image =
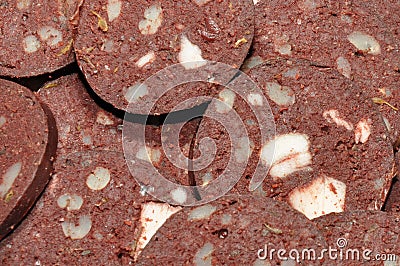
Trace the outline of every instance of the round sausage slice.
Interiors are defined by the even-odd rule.
[[[0,111],[0,239],[6,236],[10,231],[14,229],[27,213],[48,183],[52,169],[52,162],[55,155],[57,144],[57,132],[54,119],[48,108],[40,103],[33,93],[26,88],[8,81],[0,80],[0,92],[1,96]]]
[[[182,2],[166,1],[138,1],[133,4],[125,1],[115,0],[97,0],[84,3],[82,7],[81,18],[74,47],[79,64],[88,82],[95,92],[103,99],[119,109],[126,110],[129,103],[139,106],[146,102],[157,103],[152,113],[168,113],[179,103],[189,98],[201,95],[212,95],[217,88],[208,84],[197,83],[183,84],[169,91],[165,95],[155,88],[139,86],[149,77],[168,66],[179,64],[171,75],[172,80],[176,74],[204,68],[207,64],[206,60],[225,63],[235,68],[239,68],[247,54],[251,43],[254,29],[253,4],[251,0],[217,1],[186,1]],[[136,114],[145,112],[136,109]],[[211,80],[215,73],[210,73]],[[233,72],[227,81],[235,74]]]

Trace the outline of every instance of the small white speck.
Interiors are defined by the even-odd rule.
[[[140,185],[140,193],[143,197],[144,196],[149,192],[154,192],[154,187],[142,185]]]

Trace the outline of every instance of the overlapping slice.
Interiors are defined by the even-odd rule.
[[[144,125],[132,122],[128,120],[124,122],[123,142],[126,161],[132,174],[142,187],[143,193],[146,192],[163,201],[173,202],[166,200],[174,194],[174,187],[189,186],[188,169],[188,159],[190,154],[191,142],[195,135],[200,119],[194,119],[189,121],[166,124],[159,126]],[[185,203],[178,200],[172,203],[177,205]]]
[[[163,95],[163,90],[149,86],[139,87],[145,80],[162,69],[175,64],[179,64],[171,75],[170,79],[184,71],[200,69],[206,65],[206,60],[225,63],[235,68],[239,68],[247,54],[251,43],[254,30],[253,5],[252,1],[152,1],[137,1],[133,3],[116,0],[112,1],[98,0],[83,3],[80,23],[74,48],[81,68],[93,90],[103,99],[119,109],[126,110],[130,101],[136,106],[143,106],[147,102],[155,103],[159,100],[152,113],[168,113],[179,103],[189,98],[202,95],[213,95],[217,89],[212,85],[199,83],[183,84]],[[144,113],[147,111],[139,109],[134,113]],[[233,72],[227,81],[235,74]]]
[[[49,180],[52,169],[52,162],[55,155],[57,143],[57,131],[54,119],[48,108],[40,103],[33,93],[26,88],[8,81],[0,80],[0,93],[1,97],[0,110],[0,239],[4,238],[9,232],[15,228],[28,212],[45,187]]]
[[[392,185],[389,192],[387,199],[385,203],[384,210],[388,212],[400,214],[400,183],[397,175],[393,180]]]

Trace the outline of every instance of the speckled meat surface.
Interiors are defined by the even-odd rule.
[[[41,100],[48,105],[55,117],[59,135],[58,149],[57,152],[59,156],[73,152],[94,149],[122,151],[121,130],[118,130],[118,126],[122,124],[122,120],[117,118],[112,114],[98,106],[87,91],[84,85],[76,73],[72,75],[65,76],[53,81],[47,82],[36,94]]]
[[[399,239],[400,231],[400,217],[395,215],[379,211],[354,211],[335,214],[331,214],[318,218],[314,221],[316,226],[323,234],[326,238],[327,244],[333,249],[337,249],[337,265],[359,265],[365,263],[369,265],[397,265],[400,261],[400,243]],[[350,252],[352,249],[354,253]]]
[[[391,180],[394,175],[394,158],[391,145],[380,114],[372,102],[358,86],[333,70],[315,67],[308,61],[276,59],[254,68],[250,71],[250,76],[258,84],[264,95],[252,96],[248,98],[248,105],[232,96],[232,110],[242,115],[242,119],[249,133],[250,144],[245,152],[250,158],[247,171],[251,171],[259,163],[271,166],[262,186],[254,191],[258,194],[288,201],[292,206],[312,218],[334,211],[361,209],[380,209],[390,188]],[[211,119],[203,119],[197,137],[197,142],[206,137],[211,137],[217,141],[218,151],[213,164],[195,173],[196,183],[201,186],[206,185],[217,177],[223,172],[230,157],[235,157],[230,152],[229,133]],[[264,104],[267,108],[269,102],[276,125],[276,135],[265,142],[262,147],[258,146],[260,127],[254,126],[258,119],[248,111],[256,105]],[[242,193],[248,193],[250,175],[245,173],[235,188]],[[195,155],[199,155],[199,146],[195,146]],[[268,98],[268,103],[262,101],[262,96]]]

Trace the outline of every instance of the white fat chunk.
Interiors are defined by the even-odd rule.
[[[194,209],[190,211],[188,217],[188,221],[198,220],[207,219],[215,212],[217,208],[214,206],[210,204],[206,204],[206,205],[201,206]]]
[[[182,188],[178,188],[171,191],[171,198],[176,202],[179,204],[183,204],[185,203],[187,199],[187,195],[186,191]]]
[[[299,5],[302,9],[306,11],[315,9],[317,7],[317,3],[313,0],[304,0],[300,2]]]
[[[62,33],[58,30],[50,26],[45,26],[41,28],[40,28],[38,32],[38,33],[40,37],[44,42],[45,40],[47,44],[51,46],[55,46],[62,41]]]
[[[291,55],[292,53],[292,48],[290,44],[288,43],[289,39],[290,38],[286,35],[282,35],[275,38],[274,45],[274,50],[282,55]]]
[[[92,174],[90,174],[87,178],[86,183],[89,188],[93,190],[101,190],[105,188],[108,184],[110,181],[110,172],[108,169],[101,167],[96,167]]]
[[[93,144],[92,139],[90,135],[84,135],[84,132],[82,132],[82,142],[86,145],[91,145]]]
[[[286,86],[282,86],[277,83],[269,82],[265,84],[267,85],[266,86],[265,90],[269,98],[277,104],[281,106],[289,106],[294,104],[295,102],[295,95],[294,91],[290,88]]]
[[[214,1],[212,0],[194,0],[194,1],[198,6],[202,6],[206,4],[211,1]]]
[[[399,257],[400,256],[394,255],[394,260],[387,260],[383,262],[383,266],[398,266],[400,265],[400,261]]]
[[[290,133],[278,136],[264,145],[261,151],[261,159],[264,164],[271,166],[269,174],[273,177],[283,178],[290,174],[303,169],[312,163],[312,157],[309,151],[310,145],[307,135]]]
[[[60,196],[57,201],[58,206],[63,209],[66,208],[67,210],[68,211],[79,210],[81,207],[83,203],[83,199],[79,195],[71,194],[65,194],[61,196]]]
[[[124,98],[125,96],[126,101],[131,102],[136,102],[148,94],[148,89],[146,85],[138,83],[134,85],[129,87],[126,92]]]
[[[114,41],[112,40],[107,39],[105,40],[104,41],[102,45],[101,48],[102,51],[111,52],[113,51]]]
[[[90,231],[92,226],[92,222],[90,216],[84,215],[79,218],[79,224],[77,227],[74,223],[65,221],[61,224],[63,232],[66,237],[70,237],[73,240],[81,239],[85,237]]]
[[[151,163],[157,163],[160,161],[161,157],[161,153],[158,149],[147,147],[143,147],[139,149],[139,150],[136,154],[136,158],[141,159],[139,160],[147,161]]]
[[[6,118],[4,116],[0,116],[0,129],[6,122]]]
[[[211,173],[209,172],[208,172],[204,174],[202,178],[202,186],[207,186],[213,179],[213,177]]]
[[[241,68],[245,72],[265,62],[264,61],[260,56],[252,56],[248,58],[244,61],[244,62]]]
[[[323,113],[323,117],[330,123],[334,123],[345,128],[350,131],[353,130],[354,127],[352,123],[350,122],[345,121],[347,120],[342,119],[340,114],[339,111],[335,110],[330,110],[326,111]]]
[[[344,76],[348,78],[352,77],[351,76],[351,70],[352,72],[351,66],[349,62],[346,58],[342,57],[339,57],[336,62],[337,64],[337,70]]]
[[[140,68],[141,68],[146,65],[153,62],[156,58],[155,53],[152,51],[142,57],[136,62],[136,66]]]
[[[307,218],[312,219],[334,212],[340,212],[344,211],[345,198],[346,194],[346,184],[333,178],[322,176],[315,179],[305,186],[296,188],[290,192],[288,201],[291,206],[304,214]]]
[[[240,137],[242,138],[238,139],[238,147],[236,148],[235,155],[236,161],[240,163],[246,162],[249,158],[253,150],[254,144],[250,141],[248,137]]]
[[[249,94],[247,97],[247,99],[250,103],[251,105],[258,106],[263,106],[263,96],[259,94]]]
[[[32,53],[37,51],[40,47],[41,46],[39,40],[34,35],[30,35],[26,37],[25,37],[23,41],[23,43],[24,51],[28,53]]]
[[[358,50],[374,55],[380,54],[381,52],[380,44],[378,42],[375,38],[369,35],[362,32],[356,31],[352,33],[348,36],[348,38],[349,42],[353,44]]]
[[[122,2],[119,0],[108,0],[107,9],[108,20],[111,22],[117,18],[120,15]]]
[[[214,248],[213,244],[209,243],[206,243],[202,248],[197,251],[194,257],[194,265],[199,266],[212,266],[212,254],[214,250]]]
[[[17,8],[21,10],[29,8],[31,4],[31,0],[19,0],[17,3]]]
[[[231,224],[232,220],[232,216],[229,214],[223,214],[223,216],[221,218],[221,224],[223,225],[227,225]]]
[[[114,124],[114,122],[105,112],[101,111],[100,110],[97,114],[96,123],[106,126],[109,126]]]
[[[312,161],[312,157],[310,153],[298,153],[288,157],[288,160],[285,160],[272,166],[269,173],[272,177],[276,177],[283,178],[291,174],[300,170],[304,169],[305,166],[310,165]]]
[[[141,226],[141,233],[136,243],[136,248],[134,252],[134,256],[135,260],[136,260],[142,251],[157,231],[166,221],[170,217],[174,214],[178,212],[183,208],[179,207],[173,207],[166,203],[161,203],[149,202],[142,205],[140,220]]]
[[[282,55],[291,55],[292,53],[292,48],[290,44],[286,43],[287,44],[280,45],[276,47],[277,51]]]
[[[16,179],[20,173],[21,172],[22,164],[21,162],[17,162],[8,168],[2,178],[2,181],[0,185],[0,198],[4,198],[4,196],[8,193]]]
[[[190,42],[188,38],[184,35],[182,35],[181,40],[180,51],[178,55],[178,60],[182,65],[185,69],[195,69],[203,66],[207,64],[207,63],[203,58],[201,49],[196,45]]]
[[[371,134],[371,130],[372,122],[370,119],[362,119],[356,126],[355,131],[354,129],[355,136],[355,140],[356,144],[361,143],[366,143],[368,139]]]
[[[383,116],[383,120],[386,128],[390,133],[392,130],[392,129],[391,125],[389,121],[386,117]]]

